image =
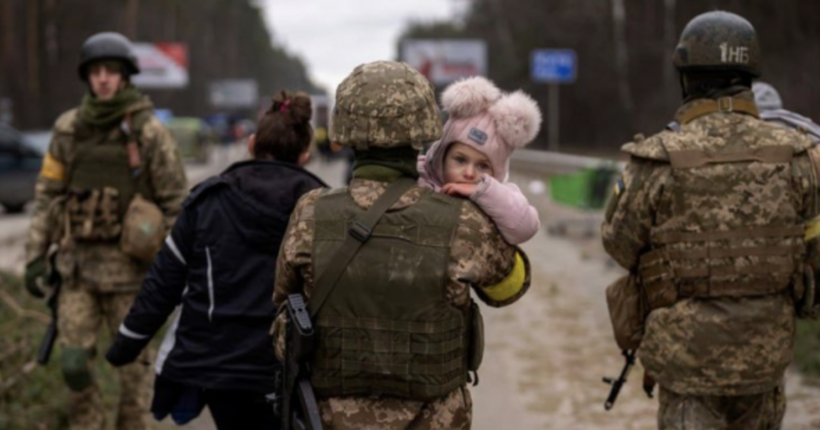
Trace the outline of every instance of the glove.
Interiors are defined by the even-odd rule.
[[[138,357],[149,339],[143,340],[138,340],[126,337],[121,334],[117,334],[114,342],[105,355],[106,360],[114,367],[119,367],[134,362]]]
[[[39,298],[44,298],[45,294],[39,285],[40,279],[44,279],[47,275],[47,269],[45,259],[44,257],[39,257],[26,265],[24,276],[25,286],[28,292],[33,296]]]

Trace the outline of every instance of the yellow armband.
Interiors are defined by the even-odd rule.
[[[65,179],[65,169],[63,164],[54,157],[52,156],[50,152],[47,152],[44,158],[40,175],[44,178],[57,182],[63,182]]]
[[[820,236],[820,215],[807,222],[805,226],[805,232],[804,241],[808,242]]]
[[[495,285],[484,288],[483,291],[488,298],[496,302],[505,302],[519,293],[524,286],[526,279],[526,265],[520,253],[516,251],[514,268],[502,281]]]

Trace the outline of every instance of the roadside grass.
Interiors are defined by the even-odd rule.
[[[32,297],[25,292],[20,277],[0,270],[0,430],[60,430],[68,428],[67,413],[68,389],[64,383],[60,368],[60,357],[59,342],[55,346],[48,364],[42,367],[36,363],[36,355],[50,318],[45,302]],[[119,390],[114,370],[101,358],[105,351],[97,350],[95,375],[103,393],[103,400],[109,413],[108,423],[112,423]],[[105,330],[101,330],[100,348],[107,346],[110,342]]]
[[[811,378],[814,384],[820,384],[820,320],[815,321],[803,320],[798,322],[797,336],[795,350],[795,361],[799,370],[802,374]]]

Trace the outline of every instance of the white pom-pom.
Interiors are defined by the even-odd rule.
[[[522,148],[531,142],[538,134],[542,120],[542,116],[537,104],[530,96],[519,90],[504,96],[488,110],[494,118],[497,132],[506,143],[516,148]]]
[[[447,110],[450,116],[456,118],[469,118],[485,111],[494,103],[500,99],[501,95],[501,91],[491,82],[485,78],[478,76],[459,81],[446,88],[442,95],[442,107]]]

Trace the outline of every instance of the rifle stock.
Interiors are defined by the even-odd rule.
[[[308,364],[315,348],[315,335],[304,298],[301,294],[288,295],[286,335],[286,355],[283,372],[282,393],[280,397],[282,401],[282,430],[322,430],[321,418],[313,389],[310,384],[309,368]]]

